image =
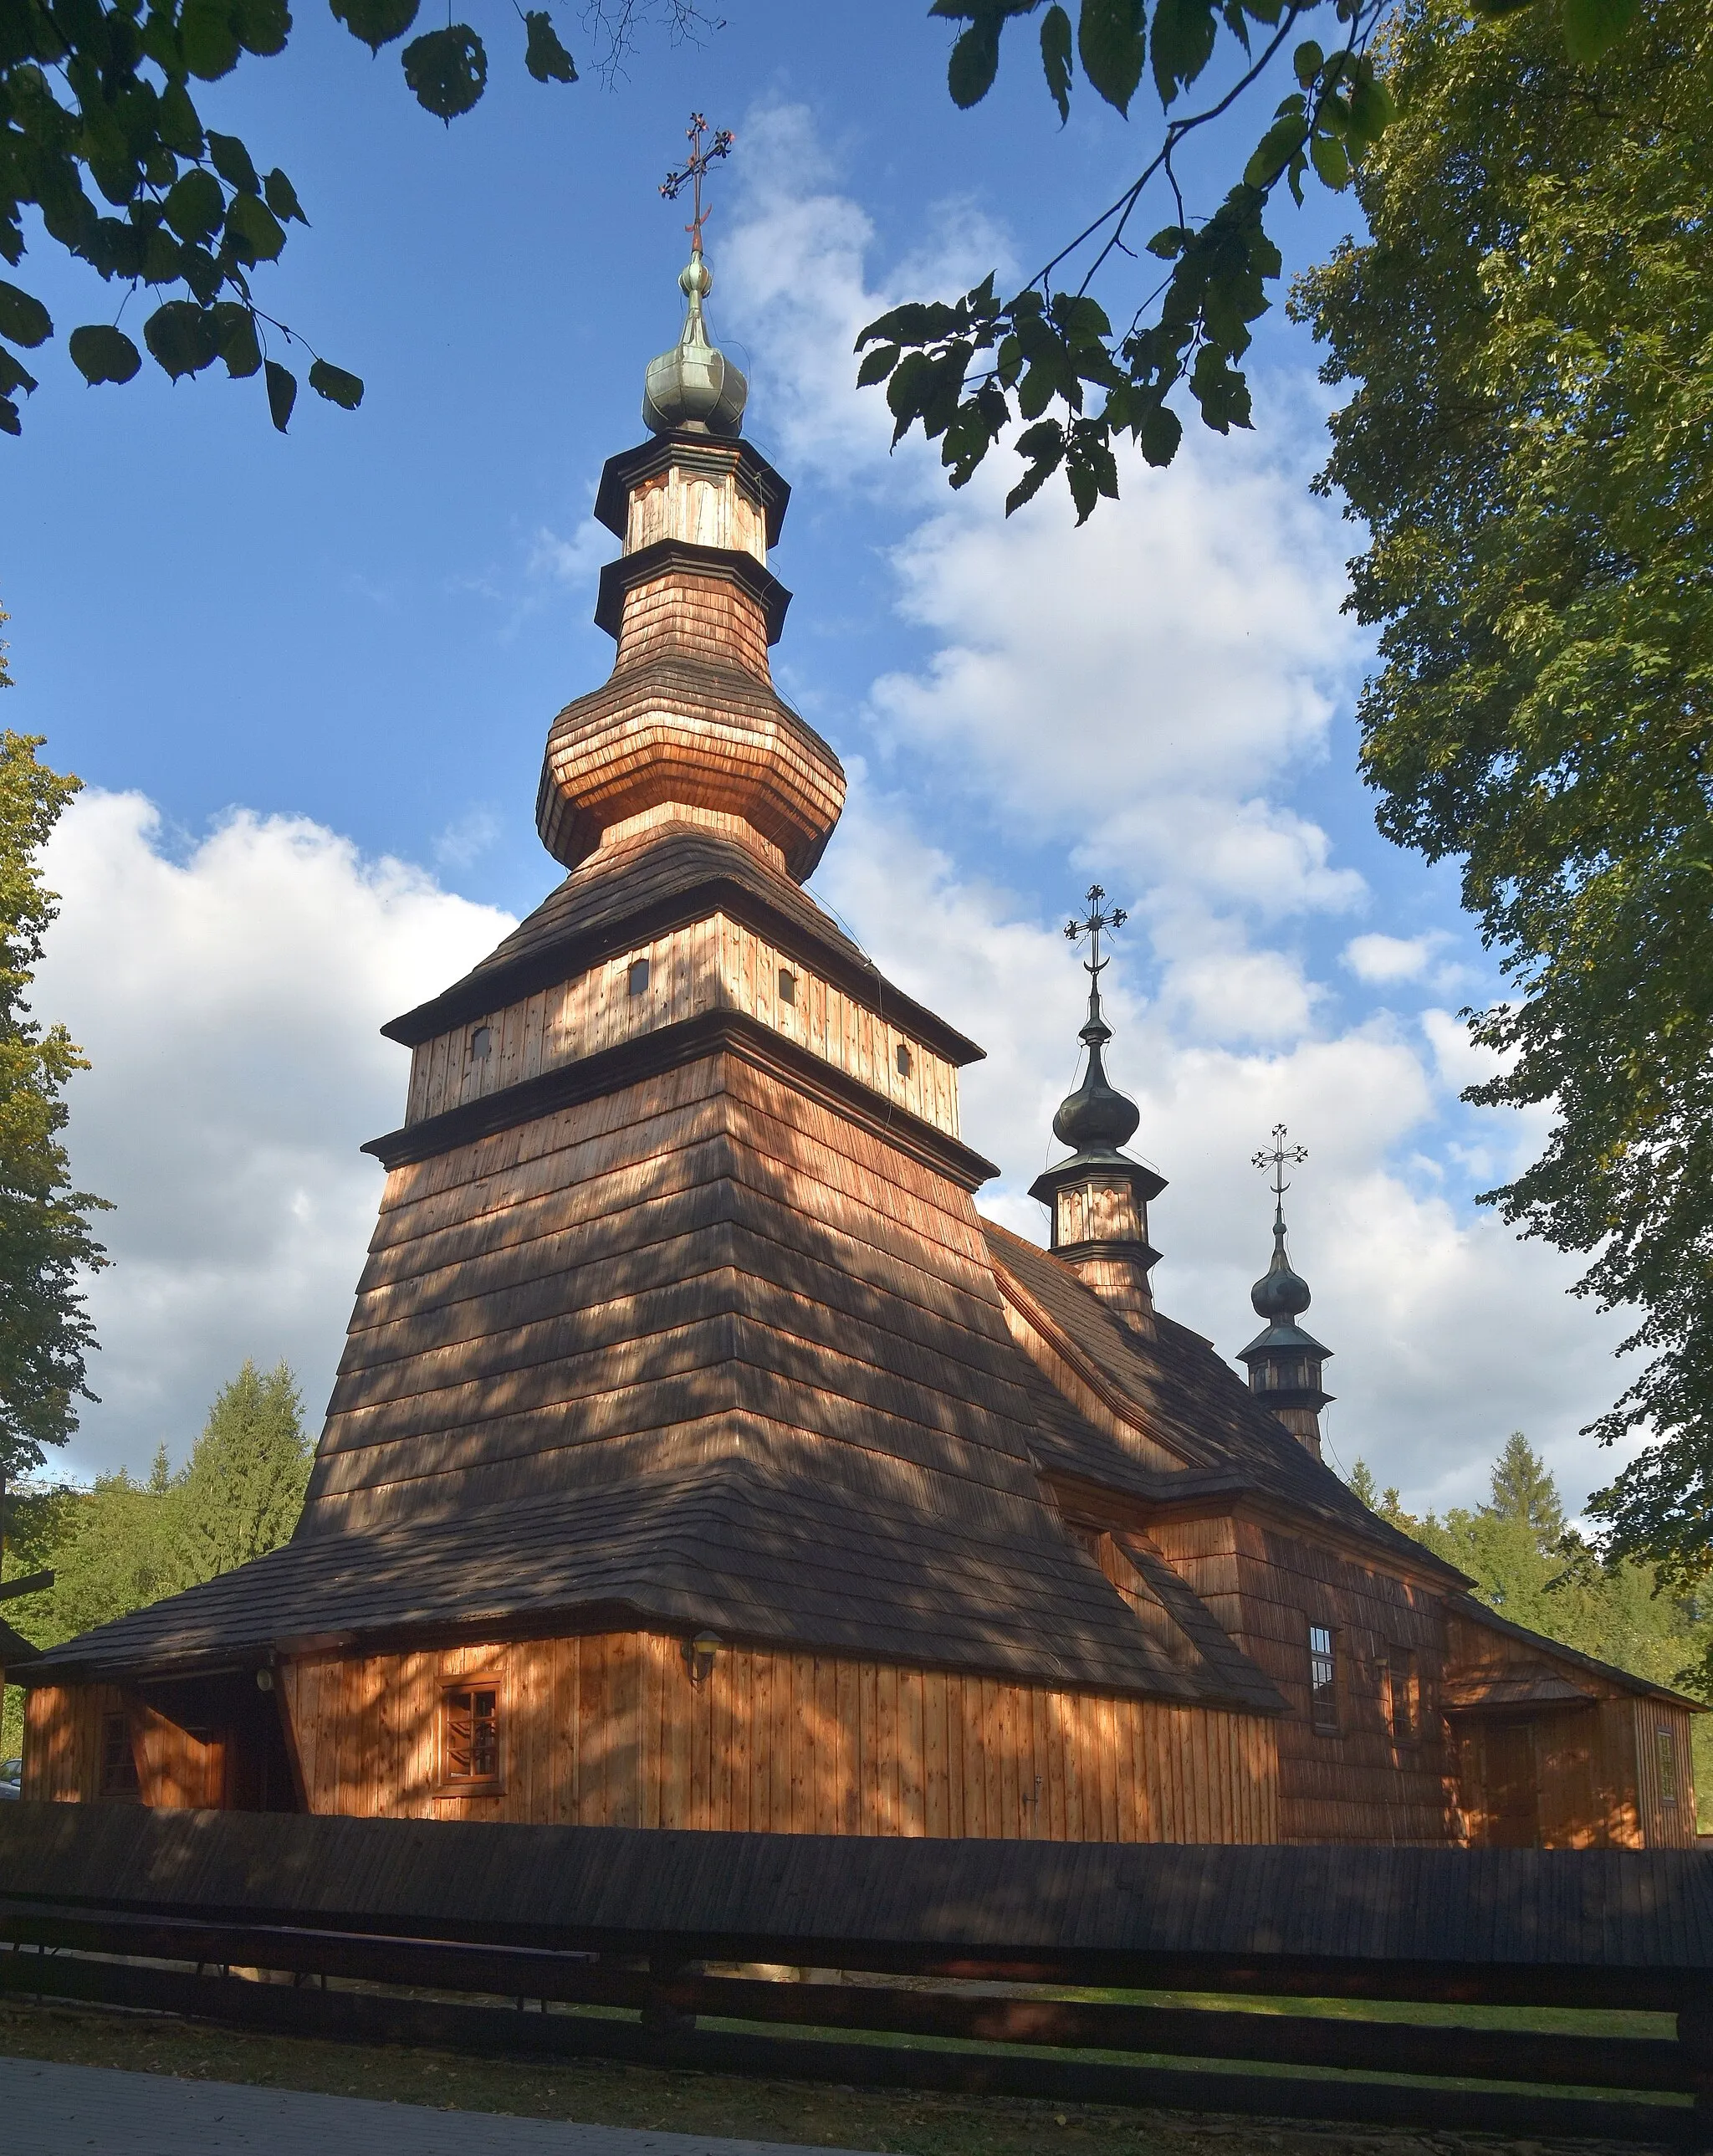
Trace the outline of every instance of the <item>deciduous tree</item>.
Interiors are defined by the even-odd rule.
[[[72,1072],[87,1066],[62,1025],[44,1026],[32,1018],[25,998],[56,906],[41,879],[37,856],[79,782],[53,773],[35,755],[41,739],[0,730],[0,1479],[41,1466],[45,1446],[61,1443],[77,1424],[77,1401],[88,1398],[85,1363],[95,1343],[81,1285],[88,1272],[106,1262],[90,1229],[90,1214],[105,1202],[71,1187],[69,1159],[58,1136],[68,1119],[63,1090]]]
[[[1654,10],[1590,77],[1567,63],[1540,11],[1473,24],[1449,0],[1411,0],[1392,33],[1387,63],[1402,115],[1356,182],[1371,233],[1304,280],[1294,304],[1330,346],[1326,378],[1350,388],[1324,477],[1369,533],[1354,569],[1354,610],[1380,629],[1381,667],[1362,698],[1362,759],[1383,832],[1429,859],[1461,861],[1463,897],[1512,983],[1508,999],[1477,1017],[1475,1034],[1501,1058],[1498,1074],[1465,1096],[1481,1104],[1553,1107],[1556,1121],[1541,1158],[1487,1198],[1526,1233],[1592,1259],[1578,1291],[1638,1317],[1628,1344],[1647,1352],[1642,1373],[1592,1430],[1608,1444],[1639,1429],[1655,1441],[1591,1502],[1617,1553],[1645,1559],[1685,1587],[1713,1573],[1713,13],[1704,0]]]

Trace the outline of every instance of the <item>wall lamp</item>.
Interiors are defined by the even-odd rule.
[[[692,1685],[699,1686],[711,1675],[717,1653],[722,1644],[720,1635],[705,1630],[684,1642],[683,1651]]]

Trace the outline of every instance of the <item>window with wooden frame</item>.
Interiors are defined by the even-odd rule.
[[[121,1711],[106,1713],[103,1717],[100,1790],[102,1799],[115,1801],[138,1801],[141,1794],[128,1715]]]
[[[1387,1664],[1388,1717],[1392,1741],[1399,1744],[1414,1742],[1419,1735],[1421,1725],[1418,1666],[1413,1650],[1393,1645],[1387,1650]]]
[[[777,999],[781,1005],[794,1007],[797,1001],[797,977],[790,968],[782,966],[778,969],[777,982]]]
[[[1655,1732],[1658,1784],[1660,1804],[1675,1806],[1678,1799],[1678,1760],[1674,1732],[1669,1725],[1659,1724]]]
[[[1313,1728],[1323,1733],[1337,1733],[1340,1729],[1337,1660],[1335,1633],[1331,1628],[1310,1622],[1308,1627],[1308,1653],[1310,1717]]]
[[[495,1794],[501,1789],[503,1681],[498,1675],[464,1676],[442,1683],[440,1709],[440,1789],[443,1794]]]
[[[650,988],[651,966],[649,957],[641,957],[630,961],[627,971],[627,993],[633,998],[646,994]]]

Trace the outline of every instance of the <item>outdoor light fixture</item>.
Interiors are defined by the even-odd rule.
[[[254,1675],[255,1683],[259,1691],[265,1694],[272,1691],[274,1685],[274,1677],[272,1669],[266,1667],[257,1668]]]
[[[693,1685],[700,1686],[711,1673],[716,1654],[722,1643],[716,1634],[705,1630],[685,1642],[683,1651]]]

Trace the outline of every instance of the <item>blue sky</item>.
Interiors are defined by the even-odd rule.
[[[97,1391],[70,1460],[82,1472],[188,1446],[213,1387],[244,1354],[291,1360],[319,1416],[379,1187],[355,1147],[401,1113],[404,1060],[373,1029],[475,958],[555,880],[531,824],[541,745],[554,711],[606,674],[612,645],[590,623],[595,571],[613,545],[588,520],[601,462],[636,439],[642,366],[676,333],[683,216],[656,192],[694,105],[740,136],[709,226],[715,332],[752,375],[748,430],[797,490],[775,568],[795,593],[777,678],[852,769],[852,806],[815,886],[887,968],[991,1048],[966,1089],[966,1132],[1006,1170],[983,1202],[1025,1229],[1052,1103],[1073,1080],[1080,981],[1056,928],[1094,875],[1134,911],[1121,955],[1114,1071],[1145,1106],[1138,1143],[1172,1180],[1155,1215],[1162,1303],[1232,1351],[1254,1330],[1246,1289],[1266,1258],[1266,1202],[1247,1157],[1280,1116],[1312,1152],[1293,1197],[1294,1248],[1335,1360],[1331,1439],[1427,1503],[1467,1501],[1517,1423],[1551,1456],[1574,1503],[1610,1464],[1575,1435],[1616,1389],[1615,1327],[1565,1297],[1567,1263],[1514,1241],[1471,1198],[1538,1143],[1541,1127],[1459,1107],[1473,1064],[1454,1014],[1493,988],[1448,871],[1383,844],[1353,765],[1363,641],[1338,609],[1354,531],[1307,494],[1326,408],[1310,343],[1275,310],[1257,336],[1258,435],[1227,444],[1197,429],[1170,475],[1126,472],[1126,503],[1078,535],[1055,499],[1005,524],[997,473],[954,500],[917,447],[889,456],[878,396],[852,390],[851,333],[880,305],[1034,265],[1126,176],[1139,136],[1083,90],[1061,132],[1024,33],[987,105],[959,116],[942,86],[948,33],[912,1],[850,12],[730,0],[726,26],[696,46],[646,37],[614,87],[532,83],[514,17],[480,13],[493,72],[477,112],[444,130],[323,12],[304,8],[288,53],[206,90],[203,113],[289,171],[311,220],[264,283],[264,304],[368,384],[355,416],[302,395],[289,438],[271,432],[256,382],[84,388],[56,344],[8,461],[0,583],[18,684],[4,714],[90,784],[53,855],[65,907],[38,999],[89,1048],[70,1134],[78,1176],[113,1199]],[[24,266],[61,326],[109,317],[115,295],[39,248]],[[1289,272],[1321,254],[1349,225],[1350,206],[1319,192],[1283,226]],[[1213,207],[1216,167],[1192,167],[1192,207]],[[574,8],[562,28],[582,63],[589,41]]]

